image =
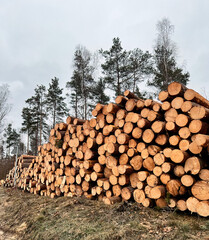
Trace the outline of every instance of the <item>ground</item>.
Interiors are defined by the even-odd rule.
[[[63,239],[77,240],[81,239],[92,240],[108,239],[115,240],[157,239],[209,239],[209,219],[200,217],[194,214],[186,213],[180,213],[175,211],[161,210],[154,208],[144,208],[135,203],[119,203],[112,206],[105,205],[101,202],[82,198],[71,198],[63,197],[52,199],[23,192],[17,189],[4,188],[0,187],[0,240],[31,239],[46,240],[51,239],[56,240]]]

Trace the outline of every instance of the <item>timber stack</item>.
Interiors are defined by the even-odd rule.
[[[6,178],[4,182],[2,180],[2,185],[4,185],[6,187],[14,187],[14,179],[16,178],[17,182],[16,180],[17,185],[18,183],[21,178],[20,175],[21,177],[22,172],[26,171],[26,170],[32,162],[35,157],[36,156],[28,155],[22,155],[18,158],[16,168],[16,177],[15,174],[15,164],[14,162],[14,166],[7,175]]]
[[[198,93],[177,82],[169,84],[167,91],[159,92],[159,102],[148,99],[144,100],[139,98],[128,90],[124,92],[124,96],[117,96],[114,103],[103,105],[98,103],[92,113],[94,118],[86,120],[68,117],[66,123],[59,123],[51,130],[49,142],[39,147],[39,154],[21,174],[19,178],[19,187],[33,193],[51,197],[60,196],[79,196],[83,195],[88,198],[101,200],[108,205],[124,200],[133,200],[145,207],[154,206],[176,208],[182,211],[189,210],[205,217],[209,216],[209,170],[208,163],[209,139],[209,102]]]

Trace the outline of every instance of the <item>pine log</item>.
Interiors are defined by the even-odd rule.
[[[202,169],[199,173],[199,177],[200,179],[205,181],[209,181],[209,170],[207,169]]]
[[[185,194],[186,190],[187,189],[183,186],[182,185],[180,181],[176,179],[174,179],[170,180],[166,185],[166,188],[169,193],[173,196],[176,196]]]
[[[180,96],[184,96],[184,92],[187,90],[186,86],[185,86],[182,84],[178,82],[173,82],[169,84],[168,87],[168,91],[169,95],[174,96],[178,96],[176,95]]]
[[[196,106],[192,108],[189,113],[191,118],[195,120],[204,120],[204,119],[208,120],[209,118],[209,109],[206,108],[202,106]]]
[[[134,168],[133,169],[138,171],[139,170],[141,169],[143,161],[142,157],[140,155],[136,155],[138,156],[134,156],[130,161],[130,165]]]
[[[134,200],[138,203],[142,203],[143,202],[145,198],[145,194],[143,190],[135,189],[133,193]]]
[[[163,102],[169,99],[170,97],[168,91],[161,91],[158,96],[158,99],[162,102]]]
[[[208,217],[209,215],[209,202],[207,201],[199,201],[201,202],[197,203],[196,207],[196,211],[200,216],[204,217]]]
[[[155,166],[155,164],[153,158],[149,157],[147,158],[143,161],[143,167],[149,171],[153,171],[153,170]]]
[[[121,194],[122,198],[127,201],[128,200],[132,197],[133,192],[133,188],[131,187],[124,187],[123,189],[122,187]]]
[[[162,133],[164,131],[165,127],[165,122],[159,121],[155,121],[152,125],[151,127],[154,133]]]
[[[188,210],[192,212],[197,212],[197,205],[199,202],[199,200],[194,197],[189,197],[186,201],[186,205]]]
[[[209,182],[205,181],[198,181],[192,186],[191,191],[194,197],[195,197],[200,200],[209,200]]]
[[[175,120],[178,115],[178,113],[176,109],[172,108],[169,109],[169,110],[165,112],[164,116],[166,121],[169,122],[175,122]]]
[[[178,114],[178,115],[175,120],[175,121],[177,125],[177,126],[181,127],[185,127],[189,122],[189,120],[190,120],[188,116],[184,114]]]
[[[150,129],[146,129],[143,133],[142,138],[145,143],[151,143],[153,140],[155,136],[152,130]]]
[[[182,199],[181,199],[177,201],[177,209],[181,211],[186,211],[187,209],[186,201]]]
[[[204,165],[203,160],[198,157],[194,157],[196,156],[192,157],[191,157],[186,160],[184,167],[184,171],[187,173],[192,173],[190,174],[194,175],[198,174]]]
[[[181,178],[181,183],[186,187],[190,187],[194,184],[195,180],[191,175],[183,175]]]
[[[165,196],[165,194],[166,190],[164,185],[158,185],[160,186],[153,187],[150,192],[150,198],[154,199],[158,199]]]
[[[184,99],[181,97],[176,97],[172,100],[171,104],[172,108],[177,109],[178,110],[179,108],[180,110],[184,102]]]
[[[207,108],[209,108],[209,101],[202,96],[198,93],[191,89],[187,89],[185,93],[184,94],[184,98],[189,101],[192,101],[201,105]]]

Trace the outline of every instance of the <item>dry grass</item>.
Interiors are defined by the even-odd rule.
[[[141,207],[135,203],[120,203],[113,206],[106,206],[101,202],[79,198],[63,198],[52,199],[45,197],[37,196],[14,189],[6,189],[0,188],[0,229],[5,235],[8,234],[7,238],[1,239],[43,239],[47,240],[70,239],[102,240],[109,239],[113,240],[126,239],[179,239],[209,239],[209,220],[193,215],[155,209],[146,209]]]

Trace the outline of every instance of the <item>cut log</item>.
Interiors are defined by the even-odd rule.
[[[167,173],[171,171],[173,168],[174,166],[175,165],[169,162],[164,162],[161,167],[162,167],[162,171],[165,173]]]
[[[168,138],[166,134],[161,134],[157,135],[157,137],[155,139],[155,143],[161,146],[167,145],[165,144],[168,142]]]
[[[195,182],[194,178],[190,175],[183,175],[181,178],[181,182],[184,186],[189,187],[191,187],[194,183]]]
[[[181,165],[176,165],[174,168],[174,172],[175,176],[180,177],[182,177],[185,173],[184,167]]]
[[[151,124],[150,121],[149,121],[146,119],[142,118],[138,120],[137,125],[138,127],[142,129],[145,128],[149,128]]]
[[[168,91],[161,91],[158,96],[158,99],[162,102],[163,102],[169,99],[170,97]]]
[[[117,142],[120,144],[128,144],[129,140],[130,140],[130,136],[124,133],[121,133],[117,138]]]
[[[163,173],[160,177],[160,181],[165,185],[171,180],[171,176],[169,174]]]
[[[167,111],[171,108],[171,103],[167,101],[163,102],[162,106],[162,110]]]
[[[177,126],[181,127],[185,127],[189,122],[189,117],[187,115],[183,114],[178,114],[178,115],[175,120],[175,121],[177,125]]]
[[[184,128],[180,128],[179,132],[178,132],[180,137],[184,139],[188,139],[191,135],[191,133],[188,127],[182,127]]]
[[[209,101],[202,96],[198,93],[191,89],[187,89],[185,93],[184,94],[184,98],[187,100],[192,101],[201,105],[207,108],[209,108]]]
[[[133,98],[138,100],[140,98],[135,95],[135,94],[128,90],[127,89],[124,93],[124,96],[128,98]]]
[[[153,140],[155,136],[152,130],[150,129],[146,129],[143,133],[142,138],[145,143],[151,143]]]
[[[116,196],[120,196],[121,194],[121,186],[117,184],[117,185],[112,186],[113,195]]]
[[[200,120],[207,119],[208,121],[209,117],[209,109],[206,108],[202,106],[196,106],[192,108],[189,113],[191,118],[195,120]]]
[[[177,201],[177,209],[181,211],[186,211],[187,209],[186,201],[182,199],[181,199]]]
[[[176,132],[177,131],[177,127],[175,123],[173,122],[166,122],[165,128],[166,130]]]
[[[184,99],[181,97],[176,97],[172,100],[171,104],[172,108],[177,109],[178,110],[179,108],[180,110],[184,102]]]
[[[195,138],[195,143],[196,141],[197,145],[204,147],[207,147],[209,144],[209,136],[208,135],[198,134],[197,134]]]
[[[192,212],[197,212],[197,205],[199,202],[199,200],[194,197],[189,197],[186,201],[186,205],[188,210]]]
[[[205,181],[209,181],[209,170],[207,169],[202,169],[199,173],[199,177],[200,179]]]
[[[178,82],[173,82],[169,84],[168,87],[168,91],[169,95],[174,96],[178,96],[176,95],[180,96],[184,96],[185,91],[187,90],[186,86],[185,86],[182,84]]]
[[[198,181],[192,186],[191,191],[194,197],[195,197],[200,200],[209,200],[209,182],[205,181]]]
[[[190,152],[194,154],[200,154],[201,153],[203,148],[196,143],[196,141],[194,141],[190,143],[189,148]]]
[[[207,201],[199,201],[201,202],[197,203],[196,207],[196,211],[200,216],[204,217],[208,217],[209,215],[209,202]]]
[[[187,159],[184,166],[184,171],[187,173],[192,173],[190,174],[194,175],[198,174],[204,165],[203,164],[202,158],[201,160],[199,157],[191,157]]]
[[[133,138],[137,139],[141,138],[142,134],[142,129],[137,127],[135,127],[132,132],[132,134]]]
[[[154,157],[153,159],[155,163],[155,164],[160,166],[161,165],[165,162],[166,159],[163,153],[157,153]]]
[[[143,161],[143,167],[149,171],[153,171],[153,170],[155,166],[155,164],[153,158],[149,157],[147,158]]]
[[[161,148],[159,146],[155,145],[149,145],[147,149],[149,154],[149,155],[154,156],[159,152],[161,151]]]
[[[138,203],[142,203],[145,199],[145,194],[143,190],[135,189],[133,193],[134,200]]]
[[[170,145],[175,146],[176,146],[180,143],[178,142],[182,139],[178,136],[180,135],[174,135],[170,137],[169,136],[169,141]]]
[[[151,127],[153,131],[153,132],[158,133],[162,133],[164,131],[165,127],[165,122],[159,121],[155,121],[152,125]]]
[[[148,176],[146,182],[147,180],[147,184],[151,187],[154,187],[158,185],[159,181],[159,178],[153,174],[152,174]]]
[[[138,174],[138,179],[143,182],[144,181],[146,180],[149,175],[149,172],[147,171],[139,171]]]
[[[158,185],[160,186],[153,187],[150,192],[150,198],[154,199],[158,199],[162,197],[165,197],[165,194],[166,190],[164,185]]]
[[[115,100],[115,103],[124,107],[128,99],[129,98],[127,98],[123,96],[117,96]]]
[[[122,198],[127,201],[128,200],[132,197],[133,192],[133,188],[131,187],[124,187],[123,189],[122,187],[121,194]]]
[[[128,112],[134,111],[136,108],[137,107],[136,104],[137,101],[136,100],[132,98],[133,99],[129,99],[126,103],[125,107]]]
[[[182,185],[180,181],[176,179],[174,179],[170,180],[166,185],[166,188],[169,193],[173,196],[176,196],[185,194],[186,190],[187,189],[183,186]]]
[[[113,196],[111,197],[107,198],[109,197],[104,197],[103,200],[104,203],[108,205],[110,205],[114,204],[118,202],[121,202],[121,198],[118,196]]]
[[[165,112],[164,117],[165,115],[165,120],[168,122],[175,122],[175,120],[178,115],[178,113],[176,109],[173,108],[169,109],[169,110]]]
[[[176,163],[182,163],[186,161],[186,160],[189,156],[190,155],[186,152],[184,152],[178,149],[174,149],[171,154],[171,160]]]
[[[134,156],[130,161],[130,165],[134,168],[133,169],[138,171],[139,170],[140,170],[142,166],[143,160],[141,156],[137,155],[138,156]]]
[[[191,142],[189,140],[185,139],[184,139],[180,141],[179,144],[179,149],[183,151],[187,151],[189,148]]]

